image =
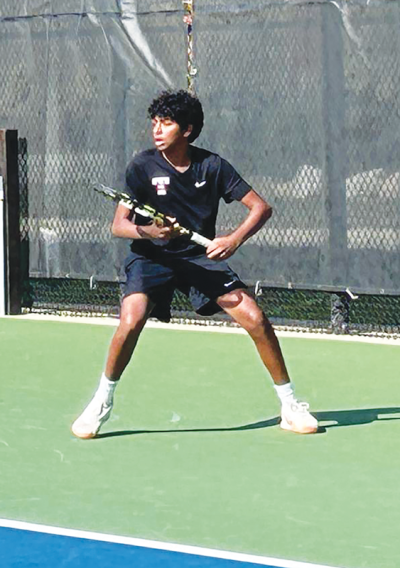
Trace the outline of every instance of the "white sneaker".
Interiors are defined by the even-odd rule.
[[[112,402],[108,404],[106,402],[99,400],[94,397],[82,413],[73,424],[71,428],[72,433],[79,438],[86,439],[94,438],[98,433],[101,427],[109,418],[112,410],[113,404]]]
[[[289,404],[282,405],[281,416],[281,421],[280,425],[282,429],[291,431],[302,434],[315,433],[318,429],[318,423],[315,417],[308,412],[309,406],[307,403],[294,401]]]

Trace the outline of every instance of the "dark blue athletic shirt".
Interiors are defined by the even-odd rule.
[[[196,147],[189,146],[191,166],[183,173],[178,172],[162,155],[156,148],[142,152],[135,156],[128,166],[126,173],[126,192],[142,203],[148,204],[165,214],[176,218],[182,226],[197,232],[210,239],[215,238],[215,228],[219,202],[222,197],[227,204],[235,200],[240,200],[252,189],[228,162],[216,154]],[[186,237],[182,236],[160,245],[145,239],[135,239],[130,247],[133,252],[144,254],[158,251],[173,255],[190,254],[199,254],[205,251]],[[136,216],[135,223],[142,224],[145,221]]]

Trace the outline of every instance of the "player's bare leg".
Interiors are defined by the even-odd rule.
[[[131,358],[141,332],[151,312],[153,305],[145,293],[136,293],[125,297],[122,303],[120,318],[120,322],[111,342],[105,369],[105,374],[110,381],[118,381]]]
[[[290,382],[290,380],[283,357],[278,340],[270,323],[251,296],[245,290],[235,290],[218,298],[218,304],[240,325],[247,331],[253,340],[263,362],[270,374],[275,384],[280,385],[285,384]]]
[[[72,433],[80,438],[86,439],[95,437],[104,423],[109,419],[112,410],[114,391],[119,379],[130,360],[141,332],[151,312],[153,305],[145,294],[137,293],[125,297],[122,303],[120,322],[111,342],[108,355],[105,372],[101,378],[99,386],[93,398],[83,412],[72,425]]]
[[[298,403],[294,396],[293,390],[278,340],[271,324],[250,294],[244,290],[235,290],[218,298],[217,302],[237,323],[247,331],[253,340],[263,362],[274,382],[276,391],[282,403],[282,415],[281,428],[301,433],[312,433],[317,431],[318,427],[317,421],[308,411],[308,405],[304,403]]]

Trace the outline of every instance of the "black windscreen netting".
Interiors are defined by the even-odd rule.
[[[239,3],[216,1],[195,2],[190,37],[193,41],[194,87],[205,108],[206,123],[198,144],[223,155],[274,208],[273,218],[234,255],[231,265],[252,288],[257,287],[258,300],[277,324],[341,331],[386,331],[398,334],[400,285],[399,94],[400,1],[249,2]],[[0,12],[1,127],[18,129],[20,137],[21,243],[24,266],[23,301],[25,309],[109,313],[117,313],[120,294],[121,266],[129,244],[109,234],[114,207],[89,189],[94,180],[121,188],[127,163],[133,154],[151,145],[146,109],[154,94],[165,88],[186,88],[188,32],[184,1],[84,2],[45,3],[26,0],[21,3],[3,2]],[[221,207],[217,230],[227,233],[240,222],[244,213],[239,203]],[[175,296],[176,317],[195,318],[185,298]]]

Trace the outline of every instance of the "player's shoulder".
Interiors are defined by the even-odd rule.
[[[148,163],[154,159],[156,154],[156,149],[148,149],[134,154],[130,161],[128,165],[128,170],[132,169],[145,167]]]
[[[206,149],[200,148],[196,146],[191,146],[192,156],[192,161],[203,162],[201,163],[206,163],[211,166],[219,167],[223,159],[216,153]]]

